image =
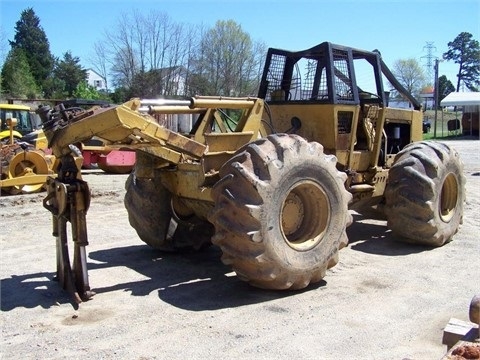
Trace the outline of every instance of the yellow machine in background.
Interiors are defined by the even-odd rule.
[[[2,194],[8,194],[13,195],[37,192],[45,188],[46,175],[53,174],[52,169],[54,165],[55,157],[51,155],[47,140],[43,131],[37,114],[28,106],[16,104],[0,104],[1,125],[0,138],[1,150],[0,154],[1,166],[0,190]],[[74,146],[76,153],[76,162],[80,162],[84,168],[89,168],[93,165],[108,173],[127,173],[131,171],[135,162],[135,152],[116,148],[111,148],[102,142],[93,140],[95,147],[90,142],[84,143],[77,142]],[[61,103],[68,106],[69,115],[84,111],[79,105],[95,108],[107,105],[106,101],[101,101],[78,99],[71,99]]]
[[[31,133],[37,129],[37,125],[35,121],[35,117],[28,106],[13,104],[0,104],[1,129],[0,136],[0,192],[9,194],[30,193],[39,191],[44,187],[47,176],[53,174],[52,170],[54,157],[46,155],[41,149],[47,149],[47,143],[45,137],[34,146],[22,140],[23,135]]]
[[[37,129],[36,116],[28,106],[16,104],[0,104],[0,142],[3,142],[13,134],[13,136],[16,140],[20,140],[25,135]],[[16,118],[16,123],[13,127],[13,132],[8,123],[9,118]]]

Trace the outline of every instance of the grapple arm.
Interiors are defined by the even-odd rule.
[[[48,140],[49,146],[55,156],[60,157],[70,152],[69,145],[86,141],[95,136],[111,143],[120,143],[125,148],[148,150],[158,148],[162,148],[170,150],[161,152],[160,157],[167,157],[167,161],[178,162],[180,157],[180,153],[197,158],[202,157],[207,146],[165,128],[157,123],[151,116],[137,111],[140,105],[140,100],[133,100],[121,105],[95,109],[78,115],[72,114],[66,116],[60,116],[63,110],[53,111],[47,107],[43,107],[38,111],[42,119],[44,132]]]

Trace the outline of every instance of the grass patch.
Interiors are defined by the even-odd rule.
[[[461,120],[462,116],[462,111],[452,112],[438,110],[437,112],[436,133],[435,130],[435,110],[426,110],[424,113],[424,119],[430,122],[431,126],[430,131],[427,133],[423,134],[423,139],[426,140],[442,138],[449,139],[453,139],[457,137],[462,135],[461,129],[454,133],[448,131],[447,124],[448,120],[457,119]]]

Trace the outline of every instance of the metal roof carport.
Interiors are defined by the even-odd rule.
[[[452,92],[446,96],[442,101],[441,99],[440,105],[444,107],[449,106],[460,106],[464,107],[464,112],[469,114],[469,126],[466,125],[464,117],[462,115],[462,129],[465,125],[466,129],[470,128],[470,135],[473,135],[472,130],[475,129],[478,133],[478,124],[473,123],[479,121],[480,111],[480,92]],[[468,110],[465,108],[468,107]]]
[[[448,106],[459,106],[476,105],[480,105],[480,92],[452,92],[446,96],[442,101],[441,99],[440,105],[445,107]]]

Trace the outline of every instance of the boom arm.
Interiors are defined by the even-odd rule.
[[[172,163],[177,164],[187,156],[198,160],[208,152],[208,147],[203,132],[213,118],[217,109],[241,109],[245,111],[236,124],[236,129],[229,135],[241,136],[243,132],[253,132],[250,137],[254,138],[262,131],[261,117],[263,113],[263,100],[255,98],[200,97],[194,97],[189,101],[163,102],[162,104],[145,107],[146,102],[135,99],[121,105],[94,109],[77,113],[73,110],[65,109],[60,105],[52,111],[49,107],[42,107],[37,111],[42,119],[44,132],[54,155],[59,158],[71,152],[68,145],[86,141],[95,136],[111,144],[119,144],[122,148],[137,149],[144,151]],[[206,126],[198,126],[197,132],[202,132],[193,139],[170,130],[158,124],[147,112],[165,114],[193,113],[206,115],[201,122]]]
[[[200,158],[206,150],[206,146],[182,135],[169,130],[155,122],[149,115],[141,113],[137,110],[140,106],[140,100],[132,100],[122,105],[92,110],[84,114],[65,119],[51,112],[49,108],[42,108],[38,111],[41,115],[45,134],[54,155],[60,157],[70,152],[69,145],[87,140],[95,136],[112,143],[121,143],[123,148],[140,149],[154,154],[174,163],[179,163],[182,154],[186,154],[195,158]]]

